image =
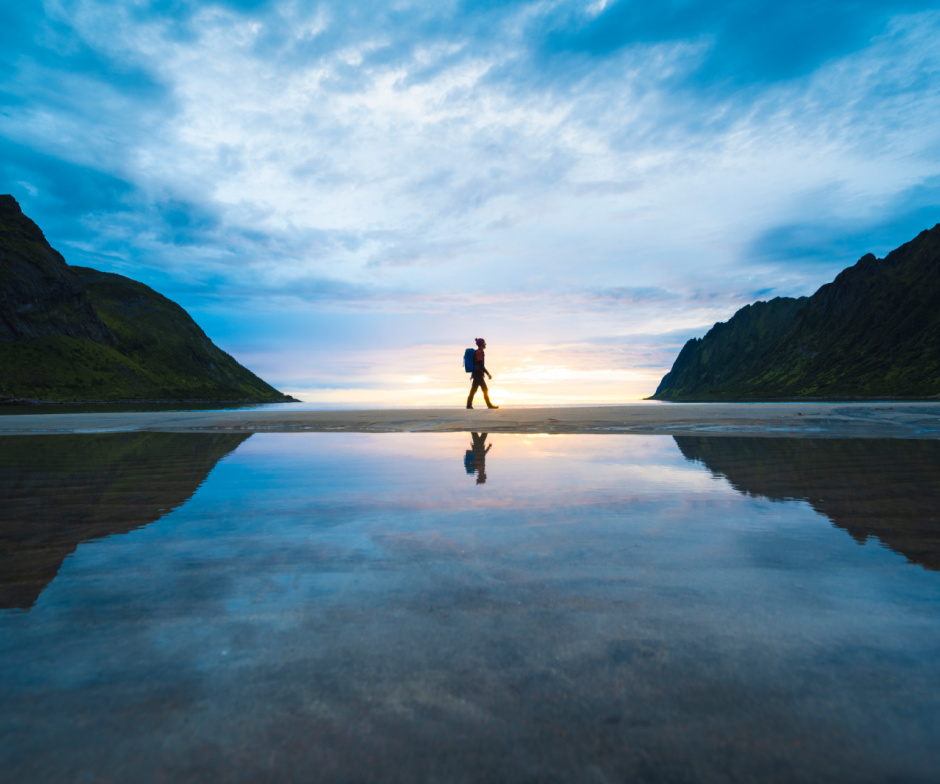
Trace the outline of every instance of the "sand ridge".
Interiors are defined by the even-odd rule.
[[[799,402],[771,403],[640,403],[618,406],[605,406],[475,409],[334,410],[330,411],[294,410],[165,411],[118,413],[26,414],[0,417],[0,434],[133,432],[140,431],[177,432],[433,432],[478,431],[513,433],[602,433],[752,435],[756,436],[940,438],[940,401],[936,402]]]

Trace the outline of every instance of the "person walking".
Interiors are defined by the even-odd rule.
[[[474,356],[474,368],[472,372],[472,383],[466,406],[467,409],[473,409],[473,400],[478,388],[482,390],[484,399],[489,409],[496,409],[500,407],[491,403],[488,393],[488,388],[485,380],[484,375],[492,379],[492,375],[486,370],[484,362],[484,350],[486,346],[485,340],[481,338],[475,338],[477,349]]]

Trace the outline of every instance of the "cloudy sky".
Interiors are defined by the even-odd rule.
[[[762,4],[753,0],[600,0],[371,2],[112,0],[4,0],[0,14],[0,191],[12,193],[68,261],[138,278],[185,306],[219,345],[283,391],[325,405],[461,404],[468,382],[459,358],[475,337],[486,337],[495,402],[625,402],[651,394],[684,342],[753,300],[809,294],[869,250],[880,256],[940,219],[940,2],[805,0]]]

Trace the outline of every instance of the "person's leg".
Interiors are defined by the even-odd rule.
[[[469,409],[473,409],[472,403],[475,395],[480,384],[480,380],[474,377],[469,395],[467,401],[466,407]]]
[[[492,404],[488,395],[488,388],[485,382],[482,378],[479,383],[481,389],[483,393],[484,399],[488,408],[494,409],[499,407]]]

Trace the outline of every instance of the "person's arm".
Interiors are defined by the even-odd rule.
[[[480,370],[492,380],[492,376],[485,367],[485,355],[481,350],[480,352],[481,356],[479,360],[475,360],[474,368]]]

